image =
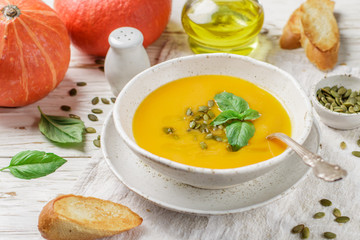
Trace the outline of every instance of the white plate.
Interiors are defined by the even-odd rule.
[[[162,175],[146,165],[127,147],[116,131],[111,112],[104,124],[101,141],[102,149],[105,159],[110,168],[120,180],[124,184],[130,189],[145,198],[161,206],[175,211],[182,212],[205,215],[215,215],[241,212],[253,209],[262,206],[282,197],[294,189],[297,184],[305,178],[310,169],[302,161],[299,157],[295,156],[285,161],[276,169],[264,175],[253,180],[239,185],[235,187],[218,190],[211,190],[201,189],[180,183],[166,176]],[[314,124],[310,134],[304,145],[306,147],[313,152],[317,152],[319,146],[320,136],[317,124]]]

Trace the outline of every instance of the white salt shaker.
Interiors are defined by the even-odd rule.
[[[148,56],[143,46],[143,37],[142,33],[138,30],[134,28],[130,27],[122,27],[115,30],[110,34],[108,39],[110,46],[106,56],[105,61],[104,67],[105,75],[111,87],[111,89],[114,95],[117,96],[121,90],[126,84],[130,80],[137,74],[149,67],[150,67],[150,61]]]

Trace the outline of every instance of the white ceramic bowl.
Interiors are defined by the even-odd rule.
[[[360,113],[348,114],[344,113],[340,113],[331,111],[324,106],[317,100],[316,95],[317,90],[326,86],[332,87],[333,85],[343,86],[346,88],[351,89],[355,91],[360,91],[360,78],[355,77],[347,75],[334,75],[332,76],[326,77],[322,79],[316,84],[312,87],[311,92],[311,97],[313,104],[314,108],[318,114],[322,122],[330,127],[337,129],[346,130],[352,129],[360,127]]]
[[[247,80],[272,93],[286,108],[290,117],[292,125],[292,137],[301,144],[308,138],[313,122],[310,101],[295,79],[287,73],[277,67],[244,56],[221,53],[207,54],[194,55],[173,59],[154,66],[140,73],[129,82],[119,94],[114,107],[114,120],[117,131],[131,150],[147,164],[159,172],[183,183],[202,188],[217,189],[233,186],[253,179],[276,167],[294,153],[289,149],[278,156],[256,164],[232,169],[212,169],[189,166],[172,161],[155,155],[138,146],[135,141],[132,130],[132,122],[134,114],[138,106],[148,94],[165,84],[180,78],[197,75],[225,75],[237,77]]]

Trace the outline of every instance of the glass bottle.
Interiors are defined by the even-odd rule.
[[[249,54],[258,46],[258,34],[262,27],[264,20],[264,14],[262,5],[256,0],[188,0],[184,6],[182,13],[182,24],[186,33],[188,34],[190,47],[194,53],[201,53],[224,52],[245,55]]]

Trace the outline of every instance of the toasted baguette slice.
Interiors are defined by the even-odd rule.
[[[106,237],[117,234],[135,227],[142,223],[142,218],[125,206],[110,201],[89,197],[85,197],[73,195],[63,195],[54,199],[45,205],[39,216],[38,228],[44,238],[50,240],[89,240]]]
[[[301,47],[300,38],[301,40],[301,18],[302,12],[300,7],[293,12],[283,30],[283,32],[280,38],[280,47],[284,49],[295,49]]]
[[[334,2],[327,0],[308,0],[300,6],[302,11],[301,20],[301,44],[304,49],[309,60],[316,65],[319,69],[324,70],[332,69],[336,65],[338,57],[338,53],[340,42],[339,32],[336,20],[333,13],[334,6]]]

